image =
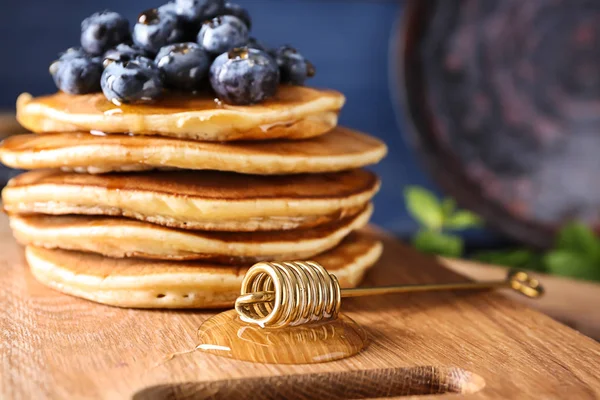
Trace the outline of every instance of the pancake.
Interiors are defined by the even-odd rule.
[[[26,258],[35,277],[42,283],[61,292],[105,304],[124,307],[147,308],[210,308],[231,306],[239,293],[242,279],[248,267],[228,267],[190,261],[154,261],[134,259],[112,259],[93,254],[60,250],[50,250],[29,246],[26,250]],[[355,232],[334,249],[315,257],[314,261],[318,262],[339,278],[342,287],[354,287],[360,282],[364,274],[378,260],[382,251],[382,244],[365,232]]]
[[[295,141],[264,141],[217,143],[159,137],[146,137],[122,135],[97,136],[86,133],[63,133],[40,135],[32,134],[12,136],[4,141],[0,148],[0,161],[10,167],[21,169],[59,168],[90,173],[103,173],[115,171],[139,171],[160,168],[174,168],[196,170],[216,170],[252,174],[286,174],[334,172],[361,167],[379,162],[385,155],[387,150],[384,143],[370,136],[345,128],[338,127],[328,134],[310,139]]]
[[[109,217],[27,215],[10,217],[10,222],[15,238],[23,245],[98,253],[112,258],[134,257],[170,260],[205,260],[227,264],[235,264],[277,259],[306,259],[333,248],[349,233],[366,225],[374,208],[370,205],[357,216],[347,218],[312,229],[287,231],[240,233],[191,231],[178,230],[138,221]]]
[[[180,171],[93,175],[62,172],[58,170],[38,170],[24,173],[10,180],[2,193],[4,209],[10,214],[37,213],[59,215],[72,214],[89,215],[122,216],[176,228],[200,230],[242,232],[266,230],[287,230],[313,227],[359,213],[367,204],[379,188],[379,180],[373,173],[363,170],[355,170],[333,173],[286,176],[262,176],[210,171]]]
[[[274,97],[262,103],[249,106],[232,106],[217,101],[208,94],[195,96],[171,95],[153,104],[115,106],[100,93],[81,95],[71,95],[61,92],[51,95],[34,98],[26,93],[18,97],[17,104],[17,120],[26,128],[36,133],[58,132],[99,131],[107,133],[125,133],[166,136],[208,141],[259,140],[278,138],[299,139],[321,135],[333,129],[337,123],[337,116],[346,99],[340,92],[298,86],[282,85]]]

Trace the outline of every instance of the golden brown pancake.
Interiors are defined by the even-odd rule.
[[[377,139],[349,129],[338,127],[329,133],[315,138],[295,141],[278,140],[274,141],[236,142],[221,143],[158,137],[119,135],[97,136],[86,133],[63,133],[40,135],[32,134],[12,136],[4,141],[0,148],[0,161],[10,167],[21,169],[60,168],[79,172],[98,173],[117,171],[139,171],[160,168],[175,168],[195,170],[216,170],[252,174],[285,174],[335,172],[377,163],[385,156],[387,150],[385,144]]]
[[[233,106],[221,103],[207,94],[195,96],[171,95],[153,104],[115,106],[100,93],[81,95],[71,95],[61,92],[51,95],[34,98],[28,94],[22,94],[17,101],[17,119],[25,128],[38,133],[91,131],[95,130],[107,133],[128,133],[146,135],[157,135],[209,141],[256,140],[279,138],[298,139],[318,136],[336,127],[338,113],[346,100],[340,92],[296,86],[282,85],[274,97],[262,103],[248,106]]]
[[[277,259],[306,259],[333,248],[349,233],[366,225],[372,213],[372,205],[356,216],[347,218],[311,229],[286,231],[241,233],[189,231],[163,227],[140,221],[111,217],[67,216],[53,216],[38,214],[18,216],[14,215],[10,217],[10,223],[15,237],[21,244],[39,247],[92,252],[115,258],[132,257],[171,260],[204,260],[227,264],[235,264]]]
[[[59,215],[69,214],[119,216],[137,219],[171,227],[186,229],[241,232],[268,230],[287,230],[313,227],[359,213],[365,207],[379,188],[379,180],[373,173],[363,170],[355,170],[333,173],[286,176],[262,176],[210,171],[180,171],[93,175],[62,172],[58,170],[40,170],[24,173],[12,179],[2,193],[5,211],[11,214],[36,213]]]
[[[231,306],[239,293],[242,279],[249,265],[244,267],[230,267],[190,261],[155,261],[135,259],[114,259],[88,253],[74,252],[63,250],[50,250],[28,246],[26,252],[26,258],[35,277],[42,283],[61,292],[105,304],[124,307],[147,308],[210,308]],[[361,232],[355,232],[345,239],[338,247],[313,258],[330,272],[336,275],[343,287],[353,287],[358,285],[366,271],[378,260],[382,251],[382,244],[368,234]]]

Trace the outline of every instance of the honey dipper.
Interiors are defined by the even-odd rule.
[[[473,290],[510,288],[530,298],[540,297],[545,292],[540,283],[523,271],[511,271],[505,280],[477,282],[388,286],[364,288],[341,289],[337,278],[316,262],[308,261],[295,261],[293,262],[261,262],[250,268],[243,279],[240,295],[235,302],[235,308],[242,321],[264,327],[275,328],[300,325],[323,320],[336,318],[340,310],[342,297],[356,297],[397,293],[403,293],[454,290]]]

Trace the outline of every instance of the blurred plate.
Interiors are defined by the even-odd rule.
[[[567,220],[578,219],[598,230],[600,226],[600,187],[597,177],[600,165],[600,46],[600,2],[527,0],[466,0],[462,1],[416,0],[408,2],[400,34],[397,75],[412,138],[440,186],[460,203],[484,217],[489,224],[515,239],[536,246],[547,247],[552,245],[556,230]]]

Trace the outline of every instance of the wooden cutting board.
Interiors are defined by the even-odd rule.
[[[1,363],[0,397],[7,399],[79,398],[146,399],[213,398],[217,399],[304,398],[335,399],[422,395],[426,398],[442,399],[459,392],[472,399],[549,398],[591,399],[600,397],[600,344],[545,316],[505,298],[500,293],[448,293],[397,295],[347,300],[342,309],[367,329],[372,341],[364,352],[350,359],[315,365],[263,365],[237,361],[197,352],[165,360],[169,354],[195,348],[196,328],[212,313],[185,311],[149,311],[120,309],[96,304],[57,293],[37,283],[28,271],[23,259],[22,249],[15,245],[3,215],[0,219],[0,250],[3,275],[0,285]],[[434,259],[419,254],[382,233],[377,233],[385,241],[385,255],[367,278],[365,285],[378,285],[465,281],[462,277],[444,268]]]

